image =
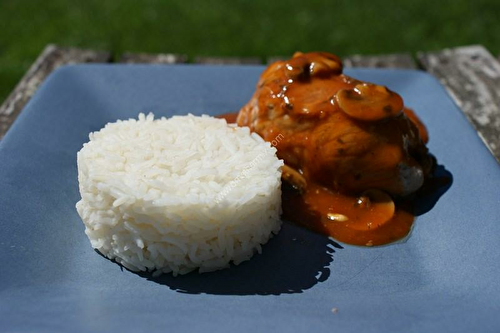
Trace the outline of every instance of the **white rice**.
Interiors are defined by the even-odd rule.
[[[238,264],[251,258],[271,236],[279,231],[281,224],[281,167],[284,163],[276,157],[276,149],[248,129],[227,125],[225,120],[204,116],[177,116],[155,120],[153,115],[140,114],[138,120],[132,119],[108,124],[102,129],[89,135],[90,140],[78,153],[78,176],[81,199],[75,206],[83,221],[92,246],[107,257],[116,261],[132,271],[154,271],[156,275],[163,273],[184,274],[199,268],[199,272],[207,272],[228,267],[231,262]]]

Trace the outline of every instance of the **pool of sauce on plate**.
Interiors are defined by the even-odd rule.
[[[270,89],[269,98],[258,99],[258,112],[272,113],[272,117],[281,117],[285,111],[290,117],[290,126],[297,126],[293,136],[280,130],[287,127],[287,123],[280,123],[281,127],[267,126],[258,132],[266,141],[273,142],[278,151],[278,157],[293,165],[295,149],[317,149],[320,138],[314,136],[322,122],[311,124],[307,119],[324,119],[335,116],[335,131],[348,130],[353,121],[368,132],[378,134],[389,143],[371,157],[371,163],[396,163],[401,154],[397,147],[403,146],[402,140],[420,140],[425,143],[428,139],[428,134],[423,124],[412,111],[404,107],[401,97],[384,87],[362,82],[342,74],[340,60],[323,53],[310,53],[305,57],[298,55],[286,62],[276,63],[265,70],[257,87]],[[409,199],[394,199],[382,191],[376,190],[381,184],[366,182],[372,186],[359,185],[357,175],[341,177],[337,189],[325,186],[331,174],[323,174],[316,161],[312,159],[302,164],[296,178],[292,173],[282,187],[282,205],[284,218],[314,231],[330,236],[339,241],[355,245],[374,246],[386,244],[402,239],[410,232],[414,219],[412,203]],[[247,124],[249,113],[236,112],[218,115],[229,123]],[[336,149],[325,154],[343,154],[343,141],[339,139],[338,145],[330,149]],[[285,78],[276,76],[273,66],[285,66]],[[295,186],[289,185],[299,183],[303,179],[305,186]],[[281,132],[285,139],[276,141]],[[245,108],[253,107],[250,102]],[[304,69],[310,70],[305,74]],[[377,126],[370,125],[377,122]]]

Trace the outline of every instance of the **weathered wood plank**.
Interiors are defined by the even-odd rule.
[[[424,69],[438,78],[446,88],[454,100],[466,115],[475,128],[482,139],[500,163],[500,63],[482,46],[476,45],[474,46],[461,47],[430,53],[418,53],[417,57]]]
[[[372,55],[371,56],[355,55],[343,58],[343,63],[345,67],[356,67],[379,68],[392,68],[413,69],[417,68],[416,64],[413,58],[410,54],[405,53],[403,54]]]
[[[261,58],[255,57],[241,57],[243,58],[237,57],[195,57],[194,62],[200,64],[210,64],[214,65],[214,64],[218,65],[222,64],[227,65],[240,65],[238,64],[247,65],[253,65],[262,64]]]
[[[136,64],[140,63],[155,64],[167,64],[186,63],[188,59],[187,55],[173,54],[155,54],[141,53],[137,53],[125,52],[120,58],[119,62],[124,63]]]
[[[358,67],[381,68],[395,68],[414,69],[417,67],[415,62],[410,54],[390,54],[386,55],[372,55],[368,56],[360,55],[355,55],[348,57],[343,58],[342,60],[345,67]],[[267,63],[269,64],[279,60],[284,60],[288,57],[277,56],[267,58]]]
[[[23,108],[47,76],[55,69],[63,65],[78,63],[101,62],[108,62],[111,58],[110,52],[104,52],[71,48],[61,48],[55,45],[48,44],[43,51],[20,81],[12,92],[0,107],[0,139],[3,137]]]

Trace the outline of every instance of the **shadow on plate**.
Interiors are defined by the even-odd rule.
[[[414,206],[414,212],[415,216],[420,216],[426,213],[432,209],[443,195],[447,192],[452,185],[453,181],[453,175],[442,165],[436,164],[436,165],[431,176],[423,187],[417,193],[413,200]]]
[[[231,265],[230,269],[226,269],[214,272],[201,274],[193,272],[175,277],[170,274],[165,274],[154,278],[151,273],[142,272],[134,273],[148,280],[168,287],[178,292],[192,294],[243,295],[272,295],[300,293],[327,279],[330,275],[329,265],[333,260],[333,255],[337,249],[342,249],[341,245],[322,235],[316,234],[284,221],[281,232],[269,241],[263,248],[262,254],[257,254],[250,260],[237,265]]]

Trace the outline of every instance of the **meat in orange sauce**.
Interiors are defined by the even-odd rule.
[[[404,107],[403,99],[396,93],[383,86],[360,81],[343,74],[341,61],[336,55],[322,52],[306,53],[296,53],[291,60],[274,62],[262,73],[253,97],[239,112],[236,123],[240,126],[247,126],[266,140],[275,143],[279,158],[284,159],[283,177],[292,187],[284,186],[283,206],[285,217],[293,221],[347,243],[368,246],[385,244],[404,237],[411,228],[413,217],[405,205],[395,205],[393,200],[412,194],[420,188],[433,163],[425,145],[428,139],[425,127],[412,111]]]

